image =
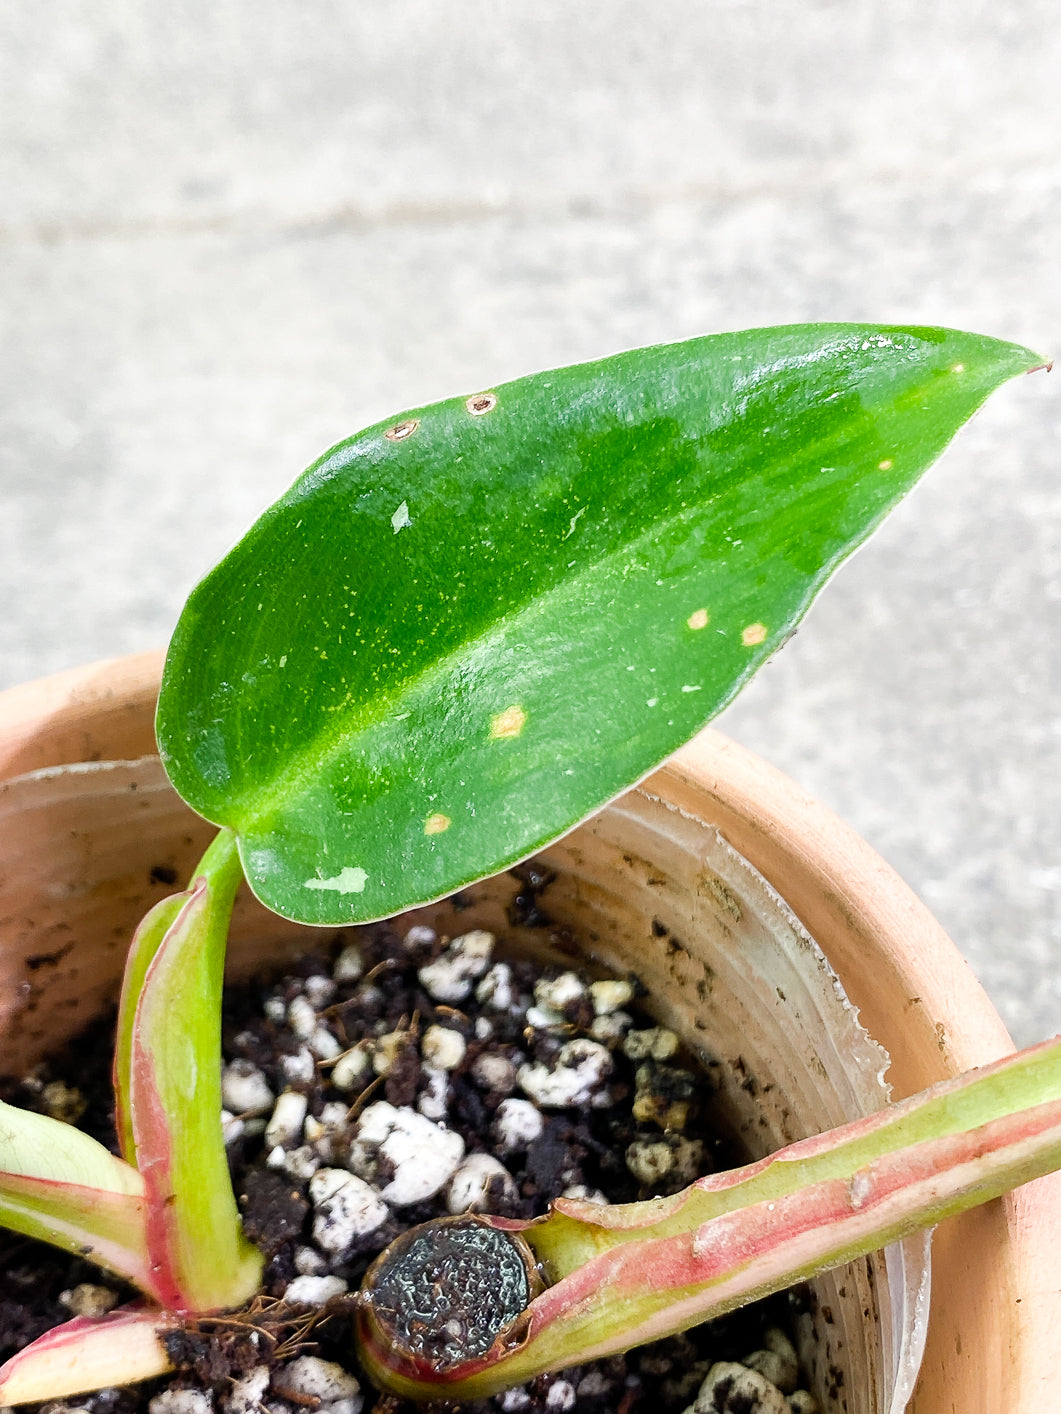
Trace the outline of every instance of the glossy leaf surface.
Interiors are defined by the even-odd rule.
[[[201,1312],[237,1305],[253,1296],[261,1276],[262,1257],[243,1236],[230,1179],[221,1126],[221,997],[227,929],[235,895],[242,877],[232,834],[226,830],[217,837],[198,866],[190,888],[179,897],[181,906],[158,937],[151,929],[133,950],[133,971],[142,974],[142,986],[124,1043],[125,1059],[115,1063],[119,1086],[128,1086],[123,1109],[148,1200],[147,1241],[154,1265],[171,1283],[162,1301],[171,1310]],[[147,952],[151,954],[145,968],[138,966]],[[128,1016],[125,997],[120,1022]]]
[[[356,1316],[362,1364],[379,1386],[409,1399],[479,1399],[543,1373],[614,1353],[676,1333],[972,1207],[1061,1166],[1061,1037],[934,1087],[877,1113],[793,1145],[741,1169],[707,1176],[675,1196],[613,1206],[558,1198],[547,1218],[529,1224],[501,1218],[483,1219],[496,1227],[521,1230],[552,1284],[494,1342],[487,1354],[440,1371],[415,1350],[403,1349],[367,1302]]]
[[[234,829],[252,889],[277,913],[317,923],[372,919],[441,895],[538,850],[656,766],[711,718],[789,634],[830,572],[874,527],[996,386],[1041,362],[1025,349],[953,331],[845,326],[797,326],[720,335],[617,355],[404,413],[336,446],[312,466],[191,595],[170,647],[158,717],[159,746],[177,790],[204,816]]]

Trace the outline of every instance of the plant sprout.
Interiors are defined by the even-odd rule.
[[[158,711],[158,746],[176,790],[220,830],[185,891],[155,906],[132,940],[119,1012],[114,1069],[120,1158],[67,1124],[0,1106],[0,1223],[89,1257],[139,1288],[148,1303],[55,1328],[0,1369],[0,1404],[52,1398],[162,1373],[169,1365],[158,1335],[197,1315],[241,1307],[258,1291],[263,1259],[243,1237],[227,1171],[220,1119],[220,992],[229,913],[242,878],[275,913],[310,924],[369,922],[439,897],[532,855],[648,773],[705,724],[789,636],[825,580],[904,495],[994,388],[1044,362],[1018,346],[949,330],[832,325],[756,330],[633,351],[407,412],[340,444],[315,463],[190,595],[169,650]],[[380,1386],[413,1398],[467,1398],[677,1330],[873,1248],[1061,1164],[1061,1042],[1054,1041],[733,1173],[706,1177],[675,1197],[609,1208],[562,1199],[532,1224],[479,1217],[405,1236],[371,1271],[356,1323],[362,1362]],[[511,1276],[492,1324],[482,1310],[467,1317],[455,1349],[441,1337],[454,1312],[412,1340],[402,1314],[420,1258],[443,1251]]]

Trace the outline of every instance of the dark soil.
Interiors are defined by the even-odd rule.
[[[551,1016],[534,1003],[535,985],[560,975],[514,959],[507,979],[513,1001],[507,1008],[478,1002],[504,955],[503,941],[462,1000],[443,1000],[426,987],[420,969],[453,953],[425,929],[403,936],[382,925],[336,936],[322,955],[306,957],[279,982],[230,990],[225,1001],[224,1059],[263,1076],[274,1097],[291,1090],[305,1095],[307,1120],[290,1144],[267,1145],[263,1133],[269,1113],[242,1116],[228,1153],[246,1232],[267,1256],[262,1294],[249,1311],[195,1324],[169,1341],[177,1375],[137,1388],[79,1397],[70,1404],[94,1414],[147,1414],[149,1400],[163,1389],[200,1384],[210,1390],[215,1407],[232,1414],[232,1381],[257,1366],[271,1367],[271,1386],[259,1406],[265,1414],[294,1414],[321,1401],[285,1386],[284,1363],[299,1354],[315,1354],[361,1376],[350,1341],[350,1311],[367,1265],[401,1230],[448,1212],[445,1188],[422,1200],[390,1206],[385,1222],[333,1252],[315,1242],[312,1169],[345,1168],[365,1110],[382,1100],[407,1115],[421,1102],[436,1121],[431,1099],[444,1106],[444,1124],[462,1136],[467,1156],[492,1150],[499,1107],[509,1098],[528,1098],[515,1077],[537,1063],[556,1074],[566,1044],[593,1034],[606,1037],[610,1067],[589,1098],[564,1107],[541,1103],[542,1132],[523,1148],[499,1154],[509,1177],[486,1184],[486,1210],[521,1217],[543,1213],[551,1199],[575,1187],[621,1202],[686,1186],[691,1161],[700,1173],[735,1161],[713,1120],[711,1069],[667,1049],[674,1038],[654,1037],[648,1017],[625,1023],[596,1023],[590,992],[577,988]],[[677,1414],[691,1404],[711,1362],[743,1359],[762,1346],[766,1327],[792,1328],[799,1294],[779,1298],[620,1357],[546,1377],[475,1408],[487,1414]],[[60,1296],[85,1282],[111,1287],[121,1302],[134,1296],[108,1275],[39,1243],[0,1230],[0,1361],[70,1315]],[[110,1080],[111,1032],[102,1024],[29,1077],[0,1086],[2,1098],[37,1110],[84,1109],[75,1122],[115,1148]],[[293,1305],[283,1299],[292,1279],[309,1274],[339,1277],[347,1287],[322,1305]],[[431,1027],[459,1035],[464,1054],[439,1083],[421,1052]],[[307,1048],[345,1053],[360,1043],[372,1057],[361,1084],[339,1090],[332,1081],[337,1055],[307,1057]],[[378,1154],[369,1179],[379,1191],[398,1177],[394,1162]],[[658,1183],[647,1182],[645,1165],[626,1162],[639,1144],[660,1174]],[[361,947],[361,975],[352,976],[350,938]],[[318,1030],[307,1036],[309,1011],[296,998],[309,999]],[[362,1378],[366,1412],[374,1394]],[[322,1028],[335,1038],[330,1047],[319,1039]]]

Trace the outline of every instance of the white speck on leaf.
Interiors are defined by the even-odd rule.
[[[351,893],[360,893],[364,891],[368,878],[367,872],[359,866],[345,866],[337,876],[328,879],[316,878],[305,881],[304,887],[311,889],[333,891],[343,895]]]
[[[586,508],[582,506],[570,520],[568,532],[564,536],[565,540],[573,534],[578,521],[585,512]]]
[[[409,512],[408,503],[404,500],[392,514],[391,521],[392,529],[396,535],[402,529],[412,525],[412,521]]]
[[[287,654],[281,656],[279,660],[279,666],[282,670],[286,666],[287,658]]]
[[[653,707],[657,705],[659,700],[658,697],[653,697],[648,699],[646,703],[647,707]]]
[[[701,689],[700,685],[683,685],[681,689],[682,693],[692,693],[700,691]]]

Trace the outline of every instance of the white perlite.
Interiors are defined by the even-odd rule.
[[[526,1016],[527,1025],[537,1030],[558,1030],[564,1028],[567,1024],[562,1013],[550,1007],[535,1003],[527,1007]]]
[[[296,1248],[294,1255],[294,1262],[295,1270],[301,1275],[323,1275],[327,1272],[328,1262],[318,1250],[308,1245],[303,1245]]]
[[[346,1281],[336,1275],[323,1275],[303,1274],[292,1279],[284,1292],[284,1302],[311,1305],[320,1305],[334,1297],[345,1294],[349,1289]]]
[[[378,1158],[382,1157],[394,1170],[381,1190],[383,1199],[396,1207],[408,1206],[434,1196],[449,1181],[464,1155],[464,1142],[459,1134],[433,1122],[411,1107],[396,1108],[384,1100],[366,1107],[361,1116],[356,1136],[350,1147],[349,1166],[354,1173],[368,1179],[374,1178]]]
[[[598,1017],[612,1014],[624,1007],[634,998],[634,986],[630,981],[621,979],[606,979],[591,983],[589,990],[594,1012]]]
[[[748,1414],[789,1414],[788,1402],[780,1390],[760,1374],[738,1363],[720,1361],[712,1365],[694,1403],[687,1408],[684,1414]]]
[[[149,1403],[149,1414],[213,1414],[213,1402],[209,1393],[200,1389],[167,1389],[154,1396]]]
[[[488,1201],[492,1189],[506,1200],[513,1201],[519,1196],[516,1183],[505,1167],[493,1155],[477,1153],[468,1156],[456,1170],[446,1189],[446,1203],[448,1212],[452,1215],[468,1212],[497,1211],[497,1207]]]
[[[595,1016],[590,1027],[591,1036],[602,1043],[612,1046],[619,1044],[633,1025],[633,1017],[627,1012],[620,1009],[614,1012],[606,1013]]]
[[[542,1007],[550,1009],[557,1013],[562,1013],[565,1006],[578,1001],[584,997],[586,989],[580,977],[574,971],[567,971],[552,979],[543,978],[535,983],[534,994],[536,1002]]]
[[[292,1393],[320,1401],[318,1410],[334,1414],[360,1414],[363,1403],[358,1380],[340,1365],[311,1355],[296,1358],[285,1366],[277,1382]]]
[[[303,1040],[307,1040],[312,1037],[318,1026],[317,1016],[311,1002],[303,995],[297,995],[288,1003],[287,1014],[287,1024],[295,1036]]]
[[[612,1069],[612,1060],[607,1048],[596,1042],[579,1038],[561,1046],[554,1068],[541,1063],[528,1064],[519,1068],[518,1081],[521,1088],[538,1105],[550,1108],[566,1108],[589,1103],[601,1088]]]
[[[677,1034],[665,1027],[653,1027],[642,1030],[633,1030],[628,1033],[622,1044],[623,1052],[632,1060],[636,1061],[650,1059],[657,1061],[663,1061],[673,1058],[678,1051],[680,1043]]]
[[[304,985],[304,991],[307,998],[315,1009],[319,1010],[328,1005],[334,997],[337,990],[337,983],[330,977],[317,974],[306,978]]]
[[[313,1142],[321,1149],[324,1138],[330,1138],[334,1145],[340,1140],[347,1126],[349,1115],[349,1107],[342,1101],[329,1101],[322,1106]],[[310,1141],[309,1128],[310,1120],[308,1116],[305,1129],[305,1138]]]
[[[363,1040],[340,1056],[331,1071],[331,1083],[341,1091],[347,1092],[360,1089],[366,1082],[373,1070],[372,1049],[370,1043]]]
[[[235,1116],[263,1113],[272,1110],[275,1098],[263,1072],[248,1060],[236,1059],[222,1069],[222,1105]]]
[[[796,1350],[784,1331],[777,1327],[771,1327],[766,1330],[763,1337],[763,1346],[744,1356],[742,1362],[749,1368],[757,1371],[786,1394],[793,1394],[798,1382],[799,1368]]]
[[[468,998],[476,981],[485,973],[489,965],[495,941],[494,935],[483,930],[475,930],[452,940],[436,960],[419,969],[418,975],[421,983],[434,1000],[449,1004],[460,1003]]]
[[[502,1392],[497,1398],[502,1414],[518,1414],[529,1406],[531,1402],[530,1396],[524,1388],[518,1388]]]
[[[309,1037],[307,1041],[307,1046],[310,1051],[319,1061],[332,1061],[342,1053],[342,1046],[335,1036],[323,1026],[318,1026]]]
[[[455,1070],[464,1059],[467,1047],[463,1036],[454,1029],[433,1024],[425,1030],[421,1043],[421,1055],[425,1064],[441,1070]]]
[[[355,941],[345,946],[337,959],[333,969],[333,975],[337,983],[357,981],[362,975],[364,968],[363,960],[360,947]]]
[[[424,1065],[421,1074],[423,1088],[417,1100],[417,1108],[420,1113],[432,1121],[440,1121],[445,1119],[448,1113],[449,1079],[446,1071],[435,1067]]]
[[[545,1402],[546,1408],[554,1414],[564,1414],[573,1407],[576,1401],[576,1392],[574,1387],[567,1379],[558,1379],[552,1384],[547,1392]]]
[[[509,1095],[516,1086],[516,1066],[508,1056],[498,1053],[484,1052],[477,1057],[470,1068],[470,1074],[475,1083],[485,1091],[505,1095]]]
[[[318,1170],[309,1182],[309,1196],[316,1209],[313,1220],[313,1239],[323,1251],[334,1254],[345,1254],[358,1239],[376,1230],[389,1216],[389,1209],[375,1189],[362,1179],[344,1170],[330,1168]]]
[[[499,1151],[506,1154],[524,1150],[541,1135],[544,1125],[543,1117],[535,1105],[528,1100],[517,1098],[507,1098],[499,1104],[496,1111],[493,1129]]]
[[[270,1372],[268,1366],[262,1365],[253,1368],[245,1375],[235,1381],[229,1394],[221,1401],[225,1414],[255,1414],[262,1408],[262,1401],[268,1389],[270,1380]]]
[[[437,933],[431,926],[419,924],[411,926],[404,936],[403,942],[407,952],[414,953],[419,949],[432,947],[437,940]]]
[[[315,1077],[315,1060],[308,1047],[302,1046],[295,1055],[281,1055],[280,1060],[280,1068],[288,1085],[311,1085]]]
[[[231,1114],[227,1109],[222,1109],[221,1114],[221,1119],[223,1142],[227,1145],[242,1137],[245,1127],[244,1120]]]
[[[299,1182],[304,1182],[313,1176],[321,1166],[321,1158],[310,1145],[301,1145],[292,1149],[286,1149],[281,1145],[276,1145],[267,1156],[266,1163],[269,1168],[284,1172],[290,1177]]]
[[[490,968],[476,987],[476,999],[483,1005],[495,1010],[503,1011],[512,1008],[515,1003],[511,965],[500,961]]]
[[[93,1283],[81,1283],[73,1288],[60,1293],[58,1300],[72,1315],[93,1318],[97,1318],[105,1314],[115,1306],[119,1299],[118,1294],[108,1287]]]
[[[608,1199],[601,1190],[582,1184],[573,1184],[562,1190],[561,1197],[584,1202],[603,1205],[608,1203]]]
[[[669,1192],[692,1183],[703,1171],[704,1158],[702,1142],[675,1135],[669,1135],[658,1139],[636,1139],[627,1148],[625,1158],[627,1168],[640,1184],[657,1188],[666,1183]]]
[[[308,1101],[306,1095],[295,1091],[287,1090],[278,1097],[265,1131],[265,1142],[271,1148],[275,1146],[293,1147],[301,1137],[302,1127],[307,1113]]]

